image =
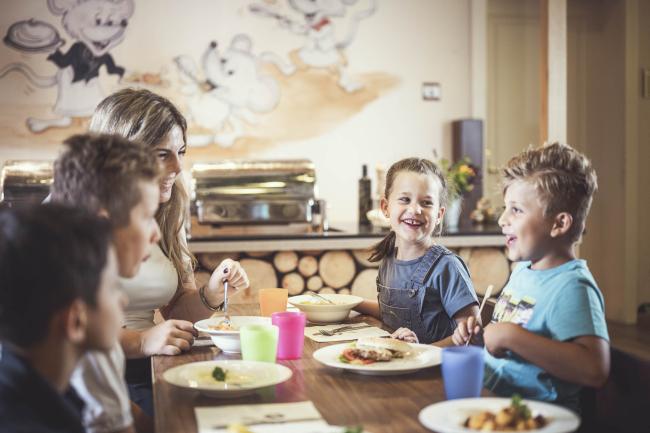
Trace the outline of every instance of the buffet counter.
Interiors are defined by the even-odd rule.
[[[206,236],[196,235],[189,239],[190,250],[194,253],[265,251],[318,250],[346,249],[359,250],[368,248],[380,240],[388,233],[388,229],[369,226],[361,226],[354,224],[338,224],[326,231],[307,229],[294,229],[289,226],[285,228],[271,227],[240,226],[235,229],[224,229],[222,233],[217,236]],[[483,226],[463,226],[453,230],[445,230],[437,240],[438,243],[449,248],[476,247],[504,247],[504,238],[498,225],[492,224]]]
[[[306,291],[325,293],[355,294],[368,299],[376,299],[376,281],[379,263],[369,261],[370,247],[378,242],[387,234],[389,230],[368,226],[338,224],[326,231],[313,230],[310,226],[268,226],[252,225],[212,227],[202,232],[201,227],[193,226],[189,247],[198,259],[199,265],[195,272],[198,286],[207,283],[214,268],[225,258],[237,259],[246,270],[251,281],[251,288],[239,300],[244,303],[256,302],[256,291],[263,287],[282,287],[288,289],[290,295],[297,295]],[[498,225],[470,226],[444,232],[436,241],[457,253],[467,265],[477,291],[480,295],[489,284],[495,285],[495,296],[508,279],[510,272],[510,264],[504,253],[504,238]]]

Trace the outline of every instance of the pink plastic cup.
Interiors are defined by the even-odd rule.
[[[306,315],[302,312],[276,312],[271,314],[271,321],[273,325],[277,325],[279,329],[279,334],[277,354],[277,360],[283,360],[300,359],[302,356],[304,341],[304,331],[306,320]]]

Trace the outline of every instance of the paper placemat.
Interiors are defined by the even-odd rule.
[[[340,428],[333,430],[322,418],[320,414],[311,401],[293,403],[254,404],[240,405],[234,405],[215,407],[196,407],[195,412],[199,433],[228,432],[228,425],[239,424],[244,425],[251,431],[255,433],[308,432],[328,432],[340,432]]]
[[[390,336],[390,333],[377,327],[367,327],[356,330],[350,330],[331,336],[324,336],[319,333],[320,330],[332,330],[347,325],[335,324],[331,325],[310,326],[305,328],[305,336],[316,342],[332,342],[356,340],[363,337],[377,337]],[[370,325],[363,322],[351,324],[348,326],[357,326]]]

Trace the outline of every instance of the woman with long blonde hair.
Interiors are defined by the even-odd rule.
[[[151,147],[161,161],[163,172],[160,183],[160,204],[156,216],[161,232],[161,240],[135,278],[121,280],[121,286],[131,300],[126,310],[126,325],[120,340],[127,359],[126,377],[131,398],[147,412],[152,413],[152,407],[149,357],[155,354],[176,355],[191,348],[194,334],[193,322],[207,317],[223,305],[223,281],[229,281],[229,287],[235,290],[248,287],[248,276],[238,263],[227,258],[214,271],[207,285],[197,289],[193,273],[195,261],[188,248],[185,236],[185,221],[187,216],[188,198],[181,173],[183,157],[186,151],[186,121],[177,108],[167,99],[146,90],[123,89],[109,96],[100,103],[92,117],[89,128],[92,132],[116,134]],[[158,308],[166,321],[156,325],[154,321],[154,312]]]

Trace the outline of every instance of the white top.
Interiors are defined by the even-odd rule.
[[[133,423],[127,386],[125,380],[125,356],[119,343],[110,353],[90,352],[83,357],[73,374],[71,383],[84,402],[83,423],[89,433],[106,433],[124,429]],[[121,289],[129,296],[129,303],[125,311],[125,326],[130,329],[143,330],[153,327],[154,310],[166,305],[173,297],[177,288],[177,273],[171,261],[165,256],[160,247],[156,244],[149,259],[143,263],[137,275],[129,279],[120,279]]]
[[[69,381],[85,404],[82,414],[82,420],[87,432],[92,433],[104,433],[122,430],[133,424],[133,420],[130,405],[129,395],[124,377],[125,373],[125,357],[121,346],[119,342],[110,352],[89,351],[81,358]]]
[[[177,273],[172,263],[164,254],[159,245],[155,245],[149,259],[143,263],[137,275],[131,279],[120,278],[120,287],[128,296],[129,302],[125,310],[125,326],[130,329],[139,330],[145,330],[154,326],[154,310],[167,305],[174,295],[177,289],[178,281]]]

